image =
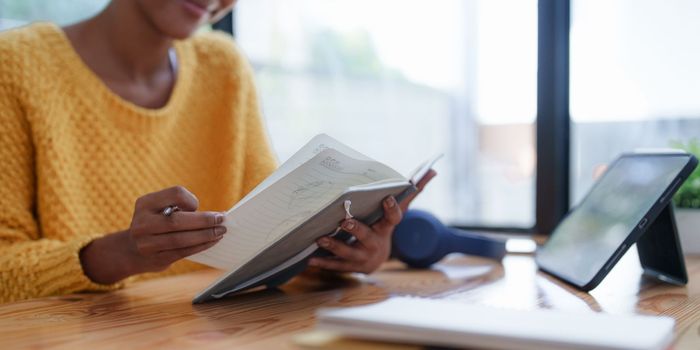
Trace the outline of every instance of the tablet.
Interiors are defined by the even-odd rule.
[[[636,153],[624,154],[615,161],[584,198],[554,230],[546,244],[537,251],[536,260],[539,268],[585,291],[595,288],[630,246],[634,244],[654,222],[661,212],[669,205],[673,195],[698,164],[696,157],[679,151],[678,153]],[[676,239],[675,231],[666,233]]]

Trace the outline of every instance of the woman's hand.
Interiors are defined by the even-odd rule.
[[[392,197],[387,198],[383,201],[384,217],[370,227],[354,219],[347,219],[342,222],[343,230],[355,236],[357,240],[350,245],[331,237],[322,237],[317,241],[318,245],[332,253],[336,256],[326,258],[314,257],[309,262],[310,266],[342,272],[353,272],[372,273],[388,259],[391,251],[391,238],[395,227],[401,221],[402,215],[407,209],[411,201],[422,191],[425,186],[437,173],[431,169],[415,186],[419,189],[400,203]]]
[[[145,195],[136,201],[132,222],[128,230],[105,236],[92,242],[81,251],[80,257],[84,272],[94,283],[111,284],[134,274],[164,270],[174,262],[185,257],[207,249],[217,243],[226,231],[226,227],[222,226],[224,214],[216,212],[196,212],[198,201],[196,197],[184,188],[178,186]],[[161,213],[167,206],[178,206],[181,210],[166,216]]]

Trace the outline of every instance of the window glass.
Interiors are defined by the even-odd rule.
[[[534,223],[534,191],[535,161],[534,124],[536,107],[537,2],[533,0],[444,0],[436,2],[375,0],[256,0],[238,2],[235,21],[237,41],[253,64],[272,141],[280,160],[284,161],[315,134],[324,132],[405,174],[431,155],[441,152],[446,156],[435,166],[440,174],[416,202],[416,207],[427,208],[450,223],[462,224],[531,227]]]
[[[536,94],[537,0],[446,0],[430,3],[420,1],[360,0],[245,0],[238,3],[236,13],[236,33],[238,42],[253,63],[272,142],[282,162],[315,134],[324,132],[406,174],[422,161],[436,153],[446,154],[436,167],[440,175],[416,202],[416,207],[429,209],[450,223],[461,224],[529,227],[534,224],[534,182],[535,160],[534,129]],[[64,26],[95,14],[107,4],[109,0],[1,0],[0,5],[0,30],[39,20],[49,20]]]
[[[692,0],[659,1],[653,0],[574,0],[572,4],[571,55],[572,174],[573,199],[578,202],[593,183],[593,176],[620,153],[640,148],[668,148],[679,142],[686,143],[693,138],[700,137],[700,42],[696,39],[700,30],[700,2]]]
[[[68,1],[62,0],[0,0],[0,30],[8,29],[14,27],[20,26],[35,21],[51,21],[63,25],[73,23],[95,14],[107,5],[110,0],[72,0]]]

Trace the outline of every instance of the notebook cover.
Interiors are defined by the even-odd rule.
[[[417,190],[410,182],[395,184],[389,184],[385,187],[369,189],[362,189],[346,192],[330,204],[239,268],[226,274],[202,291],[193,299],[193,303],[199,303],[224,297],[228,295],[261,286],[275,287],[287,281],[304,270],[311,255],[328,255],[327,251],[319,248],[314,251],[297,263],[270,276],[258,282],[249,285],[245,284],[252,279],[283,264],[314,244],[317,239],[334,232],[345,217],[344,201],[351,200],[350,212],[354,217],[363,222],[370,225],[379,220],[383,216],[382,199],[392,195],[400,202],[407,196]],[[339,239],[350,238],[347,233],[341,232]]]

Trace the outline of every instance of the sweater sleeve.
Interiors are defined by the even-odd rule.
[[[64,241],[55,239],[42,238],[40,229],[35,217],[36,205],[36,181],[34,167],[34,151],[30,125],[23,111],[22,105],[18,100],[21,92],[0,75],[0,303],[43,296],[69,293],[88,290],[106,290],[118,287],[118,285],[105,286],[93,283],[83,272],[79,257],[79,251],[93,240],[96,236],[82,236],[78,239]]]
[[[236,100],[236,106],[231,117],[238,121],[236,125],[242,126],[241,144],[235,143],[243,148],[241,191],[242,196],[246,195],[273,172],[277,167],[277,161],[272,149],[265,125],[258,98],[253,70],[249,61],[230,35],[216,31],[203,33],[195,37],[201,55],[209,66],[224,72],[230,73],[232,93]]]

